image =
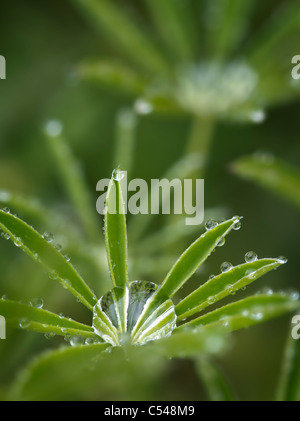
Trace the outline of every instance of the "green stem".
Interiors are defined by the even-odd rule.
[[[188,141],[186,152],[187,154],[192,153],[199,153],[203,160],[202,172],[203,174],[207,163],[210,151],[212,141],[213,137],[213,132],[215,120],[211,117],[202,118],[200,117],[196,117],[193,122]]]

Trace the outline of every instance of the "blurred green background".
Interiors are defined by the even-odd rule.
[[[124,54],[87,20],[73,1],[13,0],[2,5],[0,17],[0,54],[5,56],[7,64],[7,80],[0,80],[0,188],[39,199],[42,204],[76,223],[76,217],[63,186],[56,161],[51,154],[43,132],[44,123],[54,119],[62,122],[64,135],[80,165],[90,190],[92,207],[97,200],[96,183],[100,178],[109,178],[114,167],[114,153],[116,145],[116,119],[119,111],[133,106],[133,99],[94,81],[77,79],[74,75],[79,64],[87,60],[114,57],[124,61]],[[259,151],[267,151],[300,169],[299,117],[300,105],[297,86],[296,92],[279,95],[282,100],[267,100],[264,105],[266,117],[262,124],[231,119],[217,119],[215,125],[205,173],[205,209],[223,207],[225,216],[244,215],[242,229],[228,239],[225,246],[213,255],[197,279],[206,280],[209,274],[218,272],[221,261],[228,260],[235,264],[241,263],[247,250],[255,250],[260,257],[287,255],[289,262],[282,269],[271,273],[248,288],[244,295],[269,286],[275,290],[299,288],[299,255],[300,239],[299,210],[286,201],[238,177],[230,170],[230,164],[241,157]],[[242,400],[273,400],[274,388],[279,374],[285,341],[290,329],[290,315],[234,334],[232,348],[218,360]],[[153,113],[137,116],[136,139],[133,155],[132,176],[148,180],[162,177],[166,170],[185,153],[194,117],[188,113]],[[13,299],[24,300],[39,296],[44,298],[44,307],[53,311],[60,312],[90,324],[90,315],[13,245],[3,240],[0,244],[0,295],[6,294]],[[44,349],[56,347],[62,341],[56,338],[49,340],[37,334],[7,330],[7,341],[0,341],[0,387],[3,392],[23,365]],[[179,360],[170,362],[161,384],[166,386],[151,390],[147,396],[152,399],[191,400],[205,399],[205,393],[190,361]],[[271,91],[290,83],[291,57],[297,54],[295,39],[299,39],[299,24],[280,39],[276,48],[264,58],[269,64],[262,83],[267,84],[279,68],[282,72],[268,90]],[[296,2],[267,0],[263,2],[251,1],[252,10],[249,20],[244,22],[245,32],[231,58],[243,56],[254,38],[260,46],[256,33],[266,30],[268,20],[282,7]],[[210,46],[207,37],[211,23],[208,13],[205,22],[203,17],[207,1],[188,1],[193,15],[200,62],[203,58],[207,59]],[[161,42],[143,2],[139,0],[125,1],[116,2],[135,19],[140,22],[142,30],[153,35],[156,43],[160,46]],[[101,280],[87,264],[72,256],[72,261],[92,287],[100,294],[108,289],[107,280]],[[199,231],[195,229],[188,239],[174,245],[172,252],[178,256]],[[41,231],[49,230],[42,222],[31,219],[16,207],[15,212]],[[139,268],[140,278],[160,283],[162,277],[153,279]],[[102,220],[99,216],[99,242],[102,241]],[[100,393],[96,399],[111,398]],[[158,226],[165,223],[165,219],[158,220]]]

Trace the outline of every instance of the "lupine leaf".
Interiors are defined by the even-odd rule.
[[[248,285],[271,270],[279,267],[283,262],[278,259],[261,259],[256,261],[239,265],[226,272],[219,274],[206,282],[181,301],[176,307],[176,313],[179,320],[183,320],[204,309],[208,306],[244,287]]]
[[[83,174],[68,144],[60,134],[56,135],[46,130],[47,140],[59,171],[61,179],[64,184],[66,192],[68,193],[80,218],[86,234],[91,241],[97,243],[100,239],[100,221],[97,220],[96,214],[94,211]]]
[[[254,182],[295,205],[299,208],[300,206],[300,173],[299,169],[290,165],[271,155],[265,154],[255,154],[252,156],[246,156],[233,163],[231,167],[234,173],[246,179]]]
[[[300,401],[300,338],[297,339],[292,337],[291,333],[289,331],[289,336],[287,340],[284,356],[283,364],[278,387],[276,399],[282,401]],[[298,325],[299,323],[299,316],[297,315]]]
[[[110,60],[100,60],[102,61],[90,62],[85,62],[78,66],[77,73],[78,77],[84,80],[97,82],[102,87],[116,90],[119,94],[122,92],[127,95],[138,96],[142,95],[147,84],[147,79],[145,79],[139,74],[135,72],[130,68],[127,67],[122,63]]]
[[[161,286],[161,290],[171,297],[177,292],[214,250],[220,240],[226,236],[239,222],[239,217],[233,217],[233,218],[219,224],[214,228],[207,231],[198,238],[180,257],[168,273]]]
[[[199,376],[200,381],[202,382],[205,388],[207,394],[210,401],[231,401],[236,400],[233,391],[224,375],[224,374],[218,365],[209,356],[205,355],[201,355],[195,359],[196,372]]]
[[[254,295],[219,308],[182,325],[175,330],[180,333],[182,330],[200,326],[208,326],[218,328],[218,327],[223,328],[225,332],[229,331],[233,331],[260,323],[267,320],[295,310],[299,306],[299,302],[294,300],[293,298],[283,293],[275,293],[271,295],[263,294]]]
[[[46,270],[51,278],[56,279],[63,287],[67,289],[86,306],[91,310],[97,299],[94,294],[87,285],[75,269],[57,249],[30,226],[16,216],[0,210],[0,227],[9,238],[24,252],[35,261],[41,264]]]
[[[120,9],[116,2],[105,0],[73,0],[73,2],[79,6],[79,8],[96,27],[104,31],[108,36],[110,41],[118,47],[128,57],[140,66],[149,71],[169,73],[169,71],[163,56],[154,46],[151,40],[130,19],[126,14],[126,11]]]
[[[123,172],[116,170],[114,172],[108,188],[106,200],[105,225],[105,240],[109,267],[112,280],[114,286],[123,287],[128,283],[127,262],[127,235],[126,228],[125,211],[120,181]]]
[[[229,339],[220,334],[217,329],[208,329],[200,327],[201,328],[182,330],[179,332],[170,336],[154,342],[149,347],[155,351],[167,357],[173,357],[184,358],[196,356],[203,353],[206,354],[216,354],[225,349]]]
[[[109,400],[113,397],[117,400],[139,398],[143,400],[149,399],[149,394],[153,388],[153,384],[159,381],[164,374],[167,365],[165,358],[163,358],[150,347],[135,347],[113,348],[106,344],[93,344],[73,347],[63,347],[62,349],[46,352],[37,357],[20,372],[9,391],[7,398],[13,400],[37,401],[42,400],[76,400],[80,395],[81,399],[102,400]]]
[[[38,308],[25,304],[5,299],[6,300],[0,299],[0,314],[5,317],[7,325],[23,329],[42,333],[60,335],[69,335],[94,336],[94,332],[92,327],[72,320],[68,318],[60,316],[44,309]]]
[[[192,34],[193,30],[191,20],[191,16],[188,16],[189,6],[178,0],[166,0],[160,1],[146,0],[146,4],[161,35],[166,45],[172,52],[174,56],[183,61],[191,61],[193,58],[193,38]]]

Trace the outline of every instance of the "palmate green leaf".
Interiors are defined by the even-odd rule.
[[[18,247],[34,260],[42,265],[52,279],[56,279],[63,287],[67,289],[87,307],[91,310],[94,305],[97,301],[96,297],[75,269],[57,249],[30,226],[16,216],[0,210],[0,228],[15,244]]]
[[[276,398],[280,401],[300,401],[300,339],[294,339],[289,330],[288,337],[284,353],[284,357],[281,372]],[[296,319],[299,321],[299,318]]]
[[[191,20],[192,17],[189,13],[189,5],[184,4],[184,2],[176,0],[165,0],[161,1],[145,0],[146,4],[161,35],[166,45],[172,52],[176,59],[182,61],[192,61],[194,57],[194,47],[193,26]]]
[[[120,8],[118,4],[109,0],[72,0],[75,5],[79,6],[79,10],[99,29],[103,30],[107,35],[109,40],[119,48],[127,57],[146,70],[165,74],[169,74],[169,69],[163,56],[154,46],[151,39],[130,20],[125,11]]]
[[[208,397],[210,401],[231,401],[236,400],[235,395],[232,390],[231,386],[225,377],[224,373],[221,369],[211,357],[206,355],[200,355],[195,360],[196,371],[199,376],[200,380],[204,386]]]
[[[214,228],[207,231],[198,238],[180,257],[171,269],[164,280],[160,288],[164,293],[170,297],[172,297],[194,273],[199,267],[210,255],[216,247],[219,242],[233,229],[239,224],[240,218],[238,217],[234,217],[219,224]]]
[[[218,328],[218,327],[222,328],[225,332],[232,331],[251,326],[292,311],[299,307],[299,301],[296,301],[293,295],[290,296],[284,293],[275,293],[271,295],[267,294],[257,294],[224,306],[195,319],[178,327],[174,332],[180,332],[194,327],[205,326]]]
[[[7,325],[18,328],[47,334],[52,334],[65,336],[68,335],[80,335],[83,337],[94,337],[95,335],[92,327],[72,320],[68,318],[60,316],[44,309],[34,307],[30,305],[9,300],[0,299],[0,314],[5,317]]]
[[[261,259],[256,261],[239,265],[226,272],[220,274],[210,279],[186,297],[175,307],[178,320],[183,320],[204,309],[210,305],[216,302],[242,288],[245,287],[260,277],[272,270],[277,268],[284,263],[278,259]]]
[[[247,156],[238,160],[231,165],[232,171],[236,174],[248,180],[252,181],[282,198],[287,200],[299,208],[300,206],[300,172],[298,168],[294,167],[271,155],[258,153],[251,156]]]
[[[108,60],[101,60],[93,62],[85,62],[78,66],[77,72],[78,78],[89,81],[93,81],[97,83],[102,87],[111,89],[115,91],[119,94],[123,92],[125,95],[129,95],[134,97],[142,95],[147,85],[147,79],[146,79],[132,69],[119,62],[107,59]]]
[[[125,211],[121,187],[122,172],[117,169],[113,171],[113,176],[108,187],[106,199],[106,206],[104,224],[105,240],[109,267],[113,285],[119,287],[124,287],[128,282],[127,257],[127,237]]]

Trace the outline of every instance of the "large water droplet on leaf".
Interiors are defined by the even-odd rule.
[[[101,337],[104,341],[116,346],[120,346],[128,344],[143,344],[149,341],[159,339],[170,335],[176,326],[176,317],[174,305],[170,299],[166,296],[159,300],[154,300],[157,296],[156,292],[158,288],[156,284],[145,281],[134,281],[124,288],[116,287],[107,293],[98,301],[93,310],[93,326],[95,333]],[[151,304],[151,312],[147,311]]]

